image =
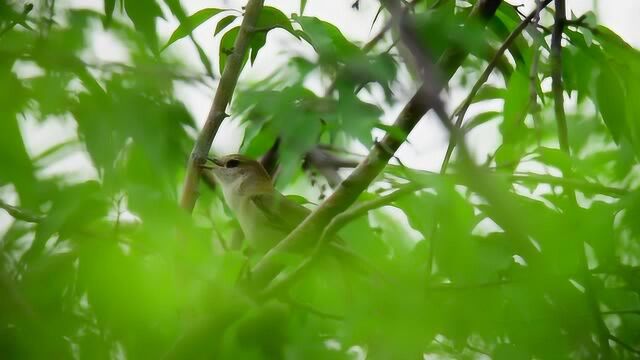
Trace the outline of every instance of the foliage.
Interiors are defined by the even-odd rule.
[[[193,217],[179,207],[180,190],[198,126],[175,88],[212,83],[212,59],[222,73],[241,29],[242,9],[205,8],[187,15],[178,0],[104,0],[104,11],[86,10],[47,0],[34,5],[0,0],[0,207],[10,213],[0,221],[0,352],[7,359],[54,358],[98,358],[352,359],[363,353],[371,359],[466,358],[524,359],[591,358],[635,358],[640,352],[640,201],[637,160],[640,155],[640,52],[598,22],[592,12],[566,22],[561,60],[570,152],[560,151],[553,92],[548,85],[554,71],[549,49],[554,10],[550,7],[508,46],[505,54],[495,51],[526,16],[505,1],[486,25],[470,16],[477,1],[414,1],[410,12],[419,40],[436,59],[453,47],[469,54],[448,87],[468,90],[494,56],[500,74],[481,86],[462,127],[469,140],[490,133],[500,141],[479,167],[483,176],[469,176],[458,151],[446,171],[436,173],[390,164],[344,213],[339,231],[348,259],[319,255],[311,265],[278,291],[269,292],[249,286],[256,254],[237,246],[240,228],[216,191],[202,183]],[[391,29],[366,46],[352,41],[336,26],[309,14],[306,1],[300,1],[298,14],[284,14],[276,5],[262,7],[244,56],[244,69],[269,58],[258,56],[276,30],[314,49],[312,57],[288,52],[286,65],[264,79],[242,79],[228,114],[245,129],[240,152],[255,158],[277,156],[277,188],[319,195],[319,199],[292,198],[312,209],[361,157],[359,149],[379,146],[374,136],[385,133],[403,142],[410,135],[380,119],[406,102],[406,75],[417,83],[421,64],[409,62],[398,31]],[[95,34],[108,34],[127,54],[127,62],[96,62]],[[178,42],[192,41],[206,73],[195,75],[172,50]],[[210,36],[220,41],[215,53],[206,53],[190,34],[208,21],[217,22]],[[279,258],[285,265],[284,278],[316,251]],[[180,22],[168,39],[160,39],[155,24],[164,17]],[[317,93],[309,84],[318,77],[333,79],[325,93]],[[67,170],[78,159],[86,159],[88,169]],[[63,138],[41,133],[49,128],[65,129]],[[407,146],[424,141],[418,136],[410,136]],[[496,189],[497,197],[487,197],[487,188]],[[380,19],[390,16],[381,8]]]

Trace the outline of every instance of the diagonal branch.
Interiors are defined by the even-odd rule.
[[[181,207],[190,213],[194,208],[197,197],[197,189],[200,172],[200,167],[205,161],[214,138],[224,118],[228,116],[225,111],[230,102],[243,66],[244,59],[247,53],[252,36],[253,30],[263,6],[264,0],[249,0],[245,8],[245,14],[231,53],[228,58],[220,79],[208,116],[191,154],[188,165],[180,203]]]
[[[277,259],[280,255],[292,250],[308,248],[315,242],[325,226],[337,215],[347,209],[379,174],[385,167],[389,159],[402,143],[397,137],[387,134],[383,139],[380,146],[374,146],[368,155],[356,168],[347,179],[340,184],[334,193],[330,196],[291,233],[283,240],[266,254],[253,268],[252,275],[253,284],[258,287],[263,287],[283,268]],[[404,133],[409,134],[413,128],[431,107],[423,95],[425,91],[424,83],[414,95],[396,119],[394,126]],[[466,52],[458,48],[452,48],[444,53],[438,64],[443,71],[443,77],[448,80],[462,63],[466,56]],[[482,0],[478,2],[470,16],[486,20],[492,17],[500,4],[502,0]]]
[[[16,219],[27,222],[33,223],[37,223],[42,221],[42,216],[34,214],[26,210],[8,204],[0,199],[0,208],[6,211],[10,215]]]

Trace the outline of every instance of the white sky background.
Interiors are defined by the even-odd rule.
[[[351,4],[356,0],[308,0],[305,15],[316,16],[337,26],[349,39],[361,43],[367,42],[384,22],[379,20],[373,30],[369,29],[378,7],[378,0],[360,0],[360,10],[351,9]],[[640,47],[640,32],[637,24],[640,13],[640,0],[567,0],[568,11],[572,11],[578,16],[598,5],[596,12],[601,23],[609,27],[634,46]],[[397,154],[407,166],[421,169],[438,170],[449,138],[434,117],[427,116],[413,131],[408,142],[402,146]],[[245,67],[240,82],[252,79],[262,79],[285,65],[289,55],[295,53],[313,56],[313,50],[305,43],[297,40],[282,30],[274,30],[269,33],[267,44],[260,52],[253,67]],[[33,121],[27,121],[22,129],[32,156],[57,143],[75,135],[75,124],[72,120],[64,123],[52,122],[40,125]],[[216,83],[211,89],[205,86],[179,83],[178,88],[178,97],[183,100],[199,124],[203,124],[210,106]],[[89,60],[104,61],[126,61],[127,57],[124,49],[102,32],[97,32]],[[233,122],[225,121],[214,142],[213,151],[220,154],[236,152],[242,139],[242,133]],[[73,172],[76,178],[95,177],[87,156],[79,153],[48,168],[46,173]],[[212,37],[218,16],[199,27],[193,34],[209,55],[217,70],[218,37]],[[494,127],[480,127],[469,135],[469,140],[480,158],[495,148],[497,140]],[[190,41],[186,38],[173,44],[168,50],[191,66],[194,73],[203,73],[202,66]],[[189,15],[205,7],[241,9],[247,0],[181,0]],[[395,91],[401,99],[393,109],[385,109],[384,121],[392,122],[413,91],[414,83],[405,75],[400,77],[401,83]],[[104,0],[58,0],[58,5],[91,8],[102,11]],[[275,6],[287,14],[299,12],[299,0],[266,0],[266,5]],[[158,28],[161,38],[167,39],[178,24],[165,9],[168,21],[159,21]],[[449,108],[456,107],[470,89],[452,89],[448,98]],[[311,83],[312,90],[321,93],[329,80],[314,79]],[[508,0],[512,4],[525,4],[527,12],[535,6],[534,0]],[[366,153],[366,148],[360,148],[361,153]]]

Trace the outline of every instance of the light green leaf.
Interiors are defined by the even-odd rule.
[[[608,64],[603,64],[599,75],[596,80],[595,99],[605,124],[616,142],[627,133],[626,119],[627,115],[625,102],[626,96],[623,85],[617,73]]]
[[[273,28],[279,28],[283,29],[287,31],[296,37],[299,37],[292,26],[289,18],[277,8],[269,6],[265,6],[261,11],[255,27],[259,31],[263,31],[267,32]]]
[[[226,10],[227,9],[210,8],[202,9],[190,16],[175,29],[167,43],[163,46],[162,50],[166,49],[170,45],[176,41],[185,37],[189,35],[192,31],[205,22],[210,19],[214,16]]]

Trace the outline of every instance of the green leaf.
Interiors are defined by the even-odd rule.
[[[569,155],[563,151],[559,149],[550,148],[546,147],[541,147],[536,150],[537,155],[533,158],[539,161],[546,165],[554,167],[560,170],[566,174],[570,173],[572,169],[572,163],[571,159]]]
[[[307,4],[307,0],[300,0],[300,2],[299,15],[303,15],[305,9]]]
[[[112,19],[113,14],[115,7],[116,0],[104,0],[105,21],[104,22],[105,26],[109,25]]]
[[[296,37],[299,37],[292,26],[289,18],[277,8],[269,6],[264,6],[260,13],[259,17],[255,26],[258,31],[262,31],[267,32],[273,28],[279,28],[283,29],[287,31]]]
[[[23,259],[27,261],[33,259],[42,252],[48,239],[55,233],[60,233],[61,238],[80,229],[96,219],[106,215],[107,203],[101,195],[100,188],[97,182],[93,181],[89,181],[84,183],[69,187],[65,189],[55,197],[51,209],[46,216],[38,225],[33,242],[28,251],[24,254]]]
[[[321,20],[315,17],[301,16],[297,16],[293,19],[299,23],[302,28],[304,34],[302,37],[310,43],[321,57],[321,59],[331,62],[342,61],[355,58],[363,55],[359,47],[349,41],[342,33],[339,28],[327,22]]]
[[[205,22],[221,12],[225,11],[227,9],[210,8],[206,8],[200,10],[187,18],[175,29],[167,43],[163,46],[162,50],[166,49],[170,45],[176,41],[190,35],[192,31]]]
[[[380,123],[381,124],[376,124],[375,127],[385,131],[390,136],[396,140],[403,142],[407,139],[408,134],[397,126],[388,125]]]
[[[493,119],[498,117],[501,113],[496,111],[487,111],[474,116],[472,120],[468,122],[464,125],[465,130],[468,131],[489,121]]]
[[[509,80],[507,90],[505,95],[504,112],[504,120],[500,128],[502,134],[505,142],[517,141],[520,137],[521,131],[518,130],[524,128],[524,119],[528,111],[530,94],[529,93],[529,79],[522,71],[514,71],[511,78]]]
[[[158,43],[156,29],[156,18],[163,18],[162,10],[155,0],[125,0],[125,10],[128,16],[134,24],[136,30],[142,33],[148,42],[148,46],[154,51],[157,51]]]
[[[629,132],[626,124],[627,115],[626,112],[626,96],[623,85],[617,73],[608,65],[602,63],[601,71],[596,80],[595,99],[600,113],[606,125],[615,141],[619,142],[620,138]]]
[[[225,33],[220,42],[219,55],[219,73],[222,74],[228,57],[234,50],[235,41],[238,35],[240,27],[235,27]]]
[[[266,40],[267,34],[266,32],[261,32],[253,35],[249,47],[250,59],[250,63],[252,66],[254,62],[260,49],[266,44]]]
[[[236,15],[228,15],[219,20],[214,31],[214,36],[218,34],[220,32],[226,27],[234,21],[237,17]]]
[[[304,197],[299,195],[293,194],[287,194],[289,195],[285,195],[286,198],[295,202],[301,205],[308,205],[306,204],[317,205]]]
[[[264,154],[273,145],[276,140],[276,137],[268,126],[262,124],[257,122],[250,122],[249,125],[245,131],[241,148],[241,152],[246,155],[255,158]]]

